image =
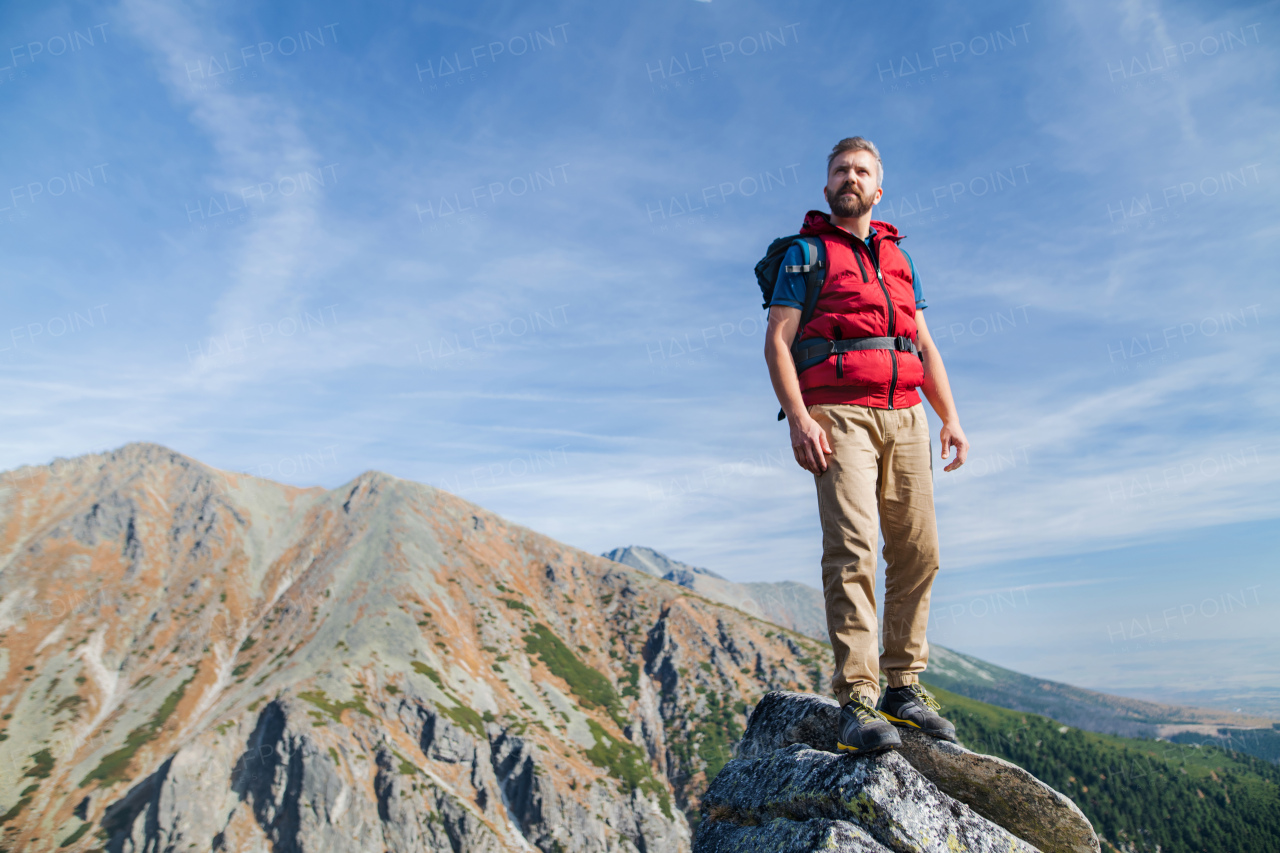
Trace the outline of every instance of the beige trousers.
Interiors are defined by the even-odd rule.
[[[939,549],[933,501],[931,445],[923,402],[909,408],[892,410],[849,404],[813,405],[807,410],[825,432],[832,450],[825,473],[815,477],[823,538],[822,576],[829,635],[836,661],[831,689],[843,706],[855,695],[874,705],[879,693],[879,674],[883,670],[890,688],[916,683],[928,660],[926,633],[932,584],[939,567]],[[883,655],[879,651],[875,585],[877,562],[877,520],[885,538],[884,553],[886,563]]]

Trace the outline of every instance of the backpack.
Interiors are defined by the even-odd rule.
[[[804,273],[806,280],[805,301],[795,339],[791,344],[794,357],[801,332],[812,318],[820,292],[825,281],[826,271],[825,247],[821,238],[792,235],[775,239],[770,245],[765,255],[755,266],[755,274],[764,300],[763,308],[769,307],[786,252],[794,244],[800,244],[804,251],[804,264],[800,266],[787,266],[786,273]],[[780,409],[777,420],[785,420],[785,413]]]

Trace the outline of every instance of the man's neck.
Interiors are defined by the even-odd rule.
[[[871,212],[870,211],[859,217],[854,218],[838,217],[832,214],[829,221],[833,224],[855,235],[864,241],[868,238],[871,227]]]

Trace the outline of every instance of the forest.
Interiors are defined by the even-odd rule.
[[[1280,767],[1261,759],[1211,745],[1182,744],[1103,735],[1063,726],[1045,717],[1003,709],[930,686],[966,747],[1014,762],[1073,799],[1093,823],[1105,850],[1132,853],[1269,853],[1280,850]]]

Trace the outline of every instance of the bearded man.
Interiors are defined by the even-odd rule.
[[[799,242],[787,250],[770,305],[765,354],[772,383],[786,417],[796,462],[815,476],[823,541],[822,576],[829,635],[835,659],[831,689],[842,706],[839,748],[865,754],[901,745],[895,726],[911,726],[935,737],[955,740],[955,727],[940,715],[938,703],[918,682],[928,660],[927,628],[931,588],[940,563],[933,497],[931,442],[919,387],[941,421],[941,458],[956,453],[946,472],[963,466],[970,446],[962,431],[942,359],[930,336],[923,314],[925,303],[912,259],[897,245],[902,238],[892,224],[871,219],[872,208],[882,198],[883,166],[876,145],[858,136],[841,140],[830,153],[824,194],[832,214],[809,211],[800,235],[821,240],[827,273],[810,319],[799,329],[805,300],[805,253]],[[883,653],[880,649],[875,594],[877,523],[883,535],[886,566]],[[880,673],[888,679],[884,697],[880,697]]]

